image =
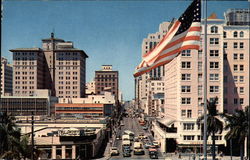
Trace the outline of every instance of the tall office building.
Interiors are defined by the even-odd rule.
[[[105,91],[109,91],[113,94],[111,95],[115,95],[115,99],[117,102],[119,95],[119,76],[118,71],[113,71],[112,69],[112,65],[102,65],[102,69],[98,71],[95,71],[95,92],[98,96],[98,94],[103,94],[101,93]]]
[[[164,68],[165,70],[164,66],[161,66],[154,69],[148,73],[146,73],[140,76],[135,78],[135,92],[136,106],[141,109],[145,111],[146,114],[150,116],[152,115],[151,113],[153,112],[157,113],[153,115],[159,115],[158,114],[158,111],[151,105],[155,102],[153,102],[154,91],[151,91],[150,86],[155,83],[156,84],[163,83],[163,78],[165,73]],[[159,25],[159,31],[155,33],[148,34],[148,38],[143,39],[142,46],[142,51],[141,53],[142,57],[151,52],[157,45],[162,39],[167,32],[169,28],[170,24],[170,22],[164,22]],[[164,91],[161,92],[164,93]]]
[[[13,52],[14,78],[14,95],[19,96],[26,96],[33,95],[37,89],[47,89],[51,90],[51,95],[56,96],[60,98],[79,98],[85,96],[85,90],[86,68],[86,62],[87,54],[82,50],[73,47],[73,42],[65,41],[62,39],[55,38],[53,33],[51,33],[51,37],[47,39],[42,39],[42,48],[22,48],[12,49],[9,51]]]
[[[12,91],[13,87],[12,82],[13,81],[12,78],[13,73],[12,75],[12,69],[13,69],[12,65],[9,64],[6,58],[2,57],[1,58],[1,96],[8,95],[12,95]]]

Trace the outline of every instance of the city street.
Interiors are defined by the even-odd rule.
[[[152,136],[148,130],[143,130],[138,121],[140,119],[136,118],[124,117],[122,121],[124,125],[125,126],[121,126],[119,130],[118,128],[118,134],[116,135],[122,137],[123,132],[126,130],[130,130],[135,133],[135,136],[138,136],[140,132],[141,133],[145,133],[143,134],[148,137],[151,142],[153,141],[153,137]],[[150,159],[148,151],[149,150],[144,148],[145,154],[143,155],[134,155],[133,151],[131,151],[131,157],[123,157],[122,146],[122,140],[120,139],[116,139],[114,143],[113,147],[117,147],[119,150],[119,156],[112,156],[111,158],[112,160],[119,159]],[[134,142],[132,141],[131,149],[133,150],[133,146]],[[161,156],[162,157],[160,153],[158,155],[160,160],[161,158],[162,160]]]

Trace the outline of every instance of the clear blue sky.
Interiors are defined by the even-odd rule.
[[[123,0],[117,1],[113,0],[105,1],[57,1],[51,1],[47,0],[39,1],[19,1],[5,0],[3,4],[2,43],[2,49],[1,53],[12,62],[12,55],[8,50],[15,48],[41,47],[41,39],[49,37],[53,29],[55,30],[55,37],[74,42],[74,46],[85,51],[89,57],[87,60],[87,71],[86,76],[88,82],[93,79],[95,70],[99,70],[102,64],[109,64],[113,65],[114,70],[118,70],[120,75],[120,88],[123,93],[125,100],[129,100],[134,98],[134,80],[133,76],[134,68],[141,62],[141,45],[143,38],[146,38],[148,34],[158,31],[159,24],[165,21],[169,21],[173,18],[178,18],[181,14],[192,1],[182,1],[178,0],[174,1],[148,1],[129,1]],[[208,4],[208,14],[215,12],[219,18],[223,18],[223,12],[230,8],[248,8],[250,4],[246,1],[210,1]]]

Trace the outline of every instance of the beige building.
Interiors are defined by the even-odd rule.
[[[33,95],[36,89],[47,89],[51,90],[51,95],[56,96],[60,98],[76,98],[85,97],[85,89],[86,67],[86,58],[88,57],[84,51],[73,47],[73,42],[65,41],[61,39],[54,38],[54,34],[52,33],[50,38],[42,40],[42,48],[22,48],[12,49],[9,51],[13,52],[14,83],[13,84],[14,90],[13,94],[16,96],[26,96]]]
[[[12,95],[13,87],[12,88],[13,84],[12,85],[13,81],[13,76],[11,75],[13,75],[12,71],[13,69],[12,65],[9,64],[6,58],[2,57],[1,58],[1,96],[8,95]]]
[[[165,70],[164,66],[161,66],[154,69],[148,73],[146,73],[140,76],[135,78],[135,93],[136,107],[142,109],[148,115],[152,107],[153,102],[152,101],[153,91],[152,93],[150,89],[151,83],[150,85],[151,81],[155,81],[157,79],[158,81],[162,81],[158,83],[163,83],[162,79],[162,76],[163,78],[165,73],[164,68]],[[155,33],[149,34],[147,38],[143,39],[142,46],[142,50],[141,55],[143,56],[153,50],[156,46],[161,40],[168,30],[169,28],[170,22],[164,22],[159,25],[159,31]]]
[[[165,82],[164,114],[161,113],[162,118],[157,119],[153,124],[152,130],[154,134],[155,139],[161,143],[161,152],[172,152],[170,145],[179,147],[184,151],[189,148],[196,152],[201,151],[202,141],[202,137],[200,127],[196,123],[197,118],[203,114],[204,94],[204,21],[202,21],[201,49],[199,51],[193,50],[185,50],[177,57],[169,63],[165,65],[165,69],[164,84]],[[242,9],[228,10],[225,14],[225,19],[217,19],[216,16],[210,17],[207,24],[207,95],[207,99],[211,100],[218,96],[217,111],[221,112],[233,113],[235,109],[242,109],[249,104],[249,21],[249,10]],[[216,134],[216,144],[221,151],[227,145],[224,138],[226,131],[221,134]],[[208,146],[212,143],[209,137]]]
[[[86,85],[86,95],[90,95],[93,94],[91,95],[95,94],[95,81],[90,81],[92,82],[87,82]]]

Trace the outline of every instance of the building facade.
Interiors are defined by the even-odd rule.
[[[6,58],[2,57],[1,58],[1,96],[8,95],[12,95],[13,89],[13,72],[12,74],[13,69],[12,65],[9,64]]]
[[[95,81],[90,81],[92,82],[87,82],[86,85],[86,95],[91,95],[96,94],[95,89]]]
[[[54,34],[52,33],[50,38],[42,40],[42,48],[22,48],[12,49],[9,51],[13,52],[14,83],[13,84],[14,90],[13,94],[16,96],[28,96],[33,95],[36,89],[47,89],[51,90],[51,95],[56,96],[60,98],[76,98],[85,97],[85,90],[86,68],[86,62],[87,54],[82,50],[73,47],[73,42],[65,41],[61,39],[54,38]]]
[[[165,71],[164,80],[165,86],[164,95],[164,114],[160,114],[165,118],[159,118],[154,121],[151,130],[154,134],[155,139],[161,143],[161,148],[162,152],[172,152],[169,146],[174,145],[184,152],[188,148],[196,152],[201,151],[201,145],[203,140],[200,126],[196,124],[197,118],[203,114],[204,96],[204,70],[205,66],[204,47],[204,21],[202,21],[201,46],[200,51],[192,50],[181,51],[180,55],[165,65]],[[243,109],[249,105],[249,21],[249,10],[241,9],[229,10],[225,13],[225,19],[218,19],[214,16],[208,18],[207,25],[207,95],[207,99],[211,101],[218,96],[217,110],[221,113],[233,113],[237,109]],[[224,137],[227,131],[224,131],[220,134],[216,134],[217,139],[216,144],[219,150],[225,150],[227,143]],[[208,139],[208,146],[211,146],[211,139]]]
[[[97,71],[95,71],[95,91],[97,95],[100,94],[101,94],[105,91],[109,91],[110,92],[115,96],[115,100],[118,101],[119,95],[119,75],[118,71],[113,71],[112,69],[112,65],[103,65],[101,70]]]

